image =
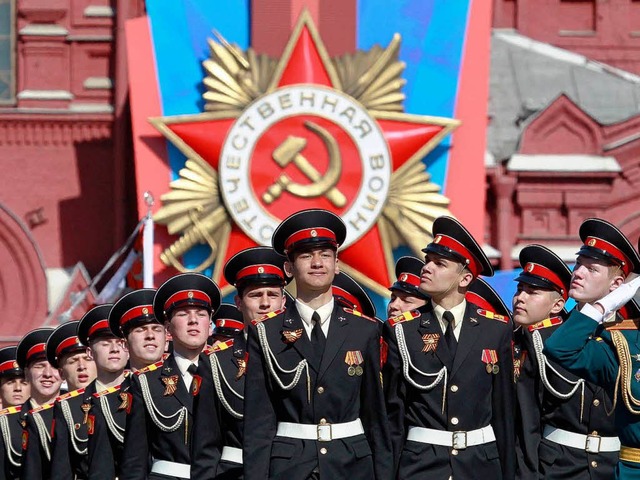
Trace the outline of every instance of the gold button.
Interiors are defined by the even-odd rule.
[[[453,425],[458,425],[459,421],[460,420],[456,417],[452,417],[451,420],[450,420]]]
[[[317,393],[320,394],[324,393],[324,388],[321,386],[320,385],[317,389]]]
[[[452,393],[453,391],[454,393],[458,391],[458,386],[456,385],[451,385],[450,389]]]
[[[320,453],[324,455],[327,453],[327,449],[324,447],[320,449]]]
[[[458,450],[456,449],[452,449],[451,454],[455,456],[456,455],[458,455]]]
[[[323,425],[326,424],[326,420],[325,418],[321,418],[319,424]]]
[[[599,399],[594,399],[593,402],[593,406],[597,407],[597,405],[598,407],[600,403]]]
[[[598,466],[597,460],[596,462],[595,460],[591,462],[591,466],[594,468],[597,468]]]
[[[598,432],[594,430],[595,431],[592,431],[591,435],[597,436],[598,434]]]

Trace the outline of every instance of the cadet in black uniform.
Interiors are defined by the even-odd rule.
[[[91,414],[92,429],[89,436],[89,480],[110,480],[121,476],[121,461],[127,412],[131,405],[131,396],[129,392],[131,377],[129,373],[119,385],[93,394]],[[117,301],[107,314],[111,334],[126,341],[131,370],[136,371],[161,360],[165,344],[165,330],[153,314],[153,299],[156,289],[140,289],[127,294]]]
[[[569,317],[545,343],[544,353],[551,359],[574,374],[605,388],[610,398],[618,398],[616,409],[608,402],[598,407],[607,411],[615,410],[615,425],[613,417],[609,417],[610,427],[604,431],[586,431],[586,445],[589,450],[598,449],[602,452],[595,461],[593,454],[588,457],[590,461],[578,478],[625,478],[636,478],[640,475],[638,457],[628,457],[628,451],[640,452],[638,413],[630,402],[630,398],[637,398],[637,362],[631,362],[639,356],[637,327],[630,330],[619,330],[615,322],[608,322],[610,313],[613,319],[617,309],[631,299],[637,288],[637,278],[627,283],[622,283],[640,272],[640,258],[628,239],[613,225],[601,219],[592,218],[584,221],[580,228],[580,236],[584,244],[580,249],[571,280],[569,295],[577,301],[577,307],[571,311]],[[616,432],[621,442],[611,438]],[[611,451],[620,448],[619,455]],[[605,475],[599,472],[606,468]]]
[[[95,363],[77,336],[78,321],[70,321],[61,325],[54,330],[47,341],[46,352],[49,362],[60,370],[62,379],[66,380],[69,392],[57,398],[54,408],[54,427],[51,452],[51,480],[87,479],[88,474],[88,455],[87,447],[88,435],[87,428],[88,414],[91,404],[91,396],[95,391],[93,381],[96,376]]]
[[[158,319],[162,319],[173,340],[173,351],[165,360],[137,371],[131,382],[130,393],[132,401],[126,427],[120,480],[172,478],[191,478],[191,458],[193,415],[193,395],[199,391],[201,379],[196,373],[200,355],[211,332],[211,315],[220,306],[220,292],[216,284],[209,278],[201,274],[189,273],[176,276],[166,281],[157,291],[153,303],[153,311]],[[208,427],[219,432],[218,422],[212,422]],[[218,418],[214,411],[212,418]]]
[[[396,263],[395,267],[396,281],[389,288],[391,295],[387,310],[387,319],[399,315],[404,312],[420,308],[426,304],[429,299],[428,295],[424,294],[419,288],[421,271],[424,264],[420,259],[409,256],[402,256]]]
[[[278,253],[286,254],[285,272],[296,280],[297,297],[293,306],[276,315],[270,314],[253,322],[249,329],[247,379],[245,385],[245,414],[244,437],[245,479],[272,479],[305,480],[309,478],[389,479],[392,474],[392,458],[383,394],[380,382],[380,355],[378,322],[350,309],[341,308],[333,299],[332,282],[338,271],[337,249],[346,237],[346,227],[339,217],[325,210],[305,210],[292,215],[282,222],[273,234],[273,247]]]
[[[122,339],[114,335],[110,328],[108,316],[113,304],[103,304],[93,308],[82,317],[77,328],[78,337],[83,345],[87,346],[88,350],[95,362],[97,376],[87,389],[87,404],[83,406],[86,417],[88,440],[88,479],[95,479],[101,478],[111,480],[116,477],[113,464],[105,472],[95,460],[96,448],[95,442],[101,439],[94,437],[96,412],[105,412],[107,416],[111,414],[112,406],[109,401],[109,394],[119,391],[125,376],[124,370],[128,360],[128,355]],[[106,443],[97,455],[113,458],[111,446],[108,442],[108,436],[105,430]],[[110,427],[115,428],[114,422],[109,422]],[[118,432],[121,436],[125,429]]]
[[[0,412],[0,473],[5,480],[16,480],[20,477],[22,427],[20,416],[22,406],[28,399],[30,395],[30,384],[26,381],[23,369],[19,367],[16,360],[17,346],[11,346],[0,349],[0,398],[3,408]]]
[[[50,364],[46,356],[46,342],[54,328],[38,328],[28,333],[22,338],[17,347],[17,361],[19,366],[24,369],[26,378],[31,387],[31,397],[21,408],[20,416],[23,425],[22,444],[22,467],[20,476],[21,480],[44,479],[50,478],[51,460],[51,433],[53,421],[53,409],[56,399],[60,392],[62,381],[58,369]]]
[[[224,269],[224,276],[228,283],[236,287],[235,305],[223,304],[214,317],[216,341],[206,353],[198,369],[203,381],[199,394],[194,401],[194,432],[192,477],[200,479],[241,479],[243,475],[242,449],[243,443],[243,408],[246,365],[246,351],[245,326],[251,321],[273,311],[282,309],[285,301],[283,289],[287,282],[283,268],[285,258],[268,247],[257,247],[241,251],[228,261]],[[223,446],[219,463],[216,468],[219,446],[215,444],[219,440],[210,426],[213,421],[211,414],[218,412],[223,438]]]
[[[571,271],[557,255],[541,245],[529,245],[520,252],[520,261],[523,271],[517,279],[518,287],[513,299],[514,318],[518,328],[515,334],[520,350],[520,374],[516,387],[519,406],[517,431],[519,447],[522,453],[518,467],[519,478],[580,479],[611,478],[619,447],[614,427],[614,417],[606,415],[611,409],[612,401],[603,389],[576,376],[550,360],[543,353],[544,344],[563,322],[566,315],[564,305],[569,296]],[[590,441],[590,435],[597,431],[598,441]]]
[[[421,272],[420,290],[431,296],[431,301],[421,308],[390,319],[386,324],[384,334],[389,347],[388,359],[383,372],[395,453],[398,463],[397,479],[430,478],[436,480],[458,478],[513,479],[515,469],[515,443],[513,417],[514,401],[511,346],[512,332],[508,321],[464,300],[469,285],[479,274],[492,275],[493,269],[480,247],[467,230],[457,221],[449,217],[439,217],[433,224],[434,241],[424,249],[426,263]]]

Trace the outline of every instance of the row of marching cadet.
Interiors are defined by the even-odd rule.
[[[224,279],[235,287],[234,304],[221,304],[221,292],[213,280],[196,272],[177,275],[156,289],[133,290],[112,304],[95,306],[79,320],[28,332],[17,345],[0,350],[0,470],[6,479],[322,479],[417,479],[640,478],[640,357],[639,310],[633,298],[639,285],[640,255],[617,227],[602,219],[586,219],[579,229],[581,244],[573,271],[550,249],[531,244],[520,251],[521,274],[517,277],[510,309],[481,277],[494,275],[492,266],[473,236],[453,217],[440,217],[433,223],[433,241],[424,248],[424,261],[409,256],[398,259],[385,321],[377,318],[374,304],[360,284],[340,269],[339,250],[347,235],[341,218],[325,210],[305,210],[288,217],[275,229],[271,247],[246,248],[224,265]],[[295,279],[295,298],[284,288]],[[564,308],[570,297],[577,303],[570,313]]]

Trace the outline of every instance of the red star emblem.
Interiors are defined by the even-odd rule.
[[[385,296],[394,275],[393,247],[398,245],[398,238],[410,238],[414,232],[431,229],[431,224],[423,219],[419,200],[407,200],[402,211],[395,211],[390,192],[405,188],[394,186],[395,178],[405,176],[405,185],[411,185],[412,169],[458,124],[455,120],[407,114],[383,106],[372,108],[376,101],[370,98],[368,110],[353,98],[384,79],[385,71],[362,75],[360,84],[348,86],[342,84],[340,75],[326,51],[309,15],[305,11],[298,22],[280,60],[272,71],[271,81],[262,96],[248,100],[245,110],[219,109],[215,112],[151,119],[159,131],[190,159],[199,159],[211,167],[216,184],[208,186],[222,195],[226,215],[222,212],[208,225],[217,225],[218,241],[208,243],[216,248],[213,278],[227,293],[229,287],[221,276],[222,268],[228,259],[239,251],[259,244],[270,245],[271,224],[259,225],[264,217],[276,223],[293,213],[306,208],[325,208],[343,217],[350,233],[339,254],[341,267],[364,285]],[[380,196],[362,194],[365,182],[375,191],[378,185],[375,170],[385,162],[377,158],[386,158],[387,185]],[[242,185],[252,194],[250,203],[263,214],[255,215],[244,197],[233,196]],[[408,246],[418,254],[427,238],[420,238]],[[445,214],[448,203],[441,195],[437,207]],[[235,81],[246,83],[252,81],[239,72]],[[324,108],[324,114],[315,114],[304,107]],[[235,170],[242,170],[245,177],[234,177]],[[437,196],[438,187],[425,195]],[[393,214],[382,215],[383,209],[391,209]],[[332,164],[340,164],[338,175]],[[370,148],[371,152],[363,153],[363,148]],[[225,62],[234,65],[232,57]],[[353,206],[359,201],[359,211]],[[251,150],[243,157],[244,149]]]

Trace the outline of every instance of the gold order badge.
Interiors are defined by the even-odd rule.
[[[385,257],[379,261],[389,277],[393,277],[393,249],[406,245],[417,255],[432,238],[430,227],[435,218],[448,214],[449,199],[440,194],[440,186],[433,183],[421,159],[460,123],[453,119],[404,114],[403,73],[405,65],[399,58],[401,38],[396,34],[387,46],[331,58],[325,48],[310,15],[305,11],[298,21],[280,59],[257,53],[251,47],[244,51],[215,33],[217,40],[209,39],[210,57],[204,61],[205,113],[151,119],[151,123],[187,157],[186,163],[161,199],[164,206],[153,216],[157,223],[166,225],[169,233],[181,236],[160,254],[162,262],[181,271],[201,271],[215,264],[212,276],[218,282],[227,253],[232,249],[232,222],[258,244],[269,245],[273,229],[281,220],[269,206],[286,197],[311,201],[299,208],[315,208],[312,200],[324,198],[339,211],[348,228],[344,249],[358,242],[376,226]],[[252,187],[250,166],[253,149],[261,135],[278,122],[299,115],[324,119],[318,122],[305,119],[295,133],[275,140],[263,159],[271,172],[274,163],[278,170],[257,190]],[[293,61],[292,52],[301,45],[303,34],[317,50],[318,56],[303,56],[316,69],[320,63],[329,80],[305,82],[282,81],[283,74]],[[222,145],[216,152],[195,147],[184,134],[187,123],[214,127],[215,122],[225,122],[224,130],[210,132],[218,137],[209,144]],[[396,162],[393,148],[401,148],[400,136],[408,128],[433,128],[433,136],[428,137],[401,162]],[[366,286],[382,295],[388,295],[386,280],[370,279],[361,266],[344,262],[344,268]],[[198,244],[209,246],[211,252],[196,266],[187,269],[180,258]],[[340,181],[358,155],[361,161],[362,178],[358,190]],[[338,126],[355,144],[350,150],[341,150],[340,136],[328,124]],[[328,161],[321,169],[317,163],[317,144]],[[384,122],[402,124],[401,133],[390,126],[382,127]],[[311,71],[310,65],[305,63],[295,67]],[[249,193],[233,197],[236,190]],[[389,143],[386,135],[393,135],[394,141]]]

